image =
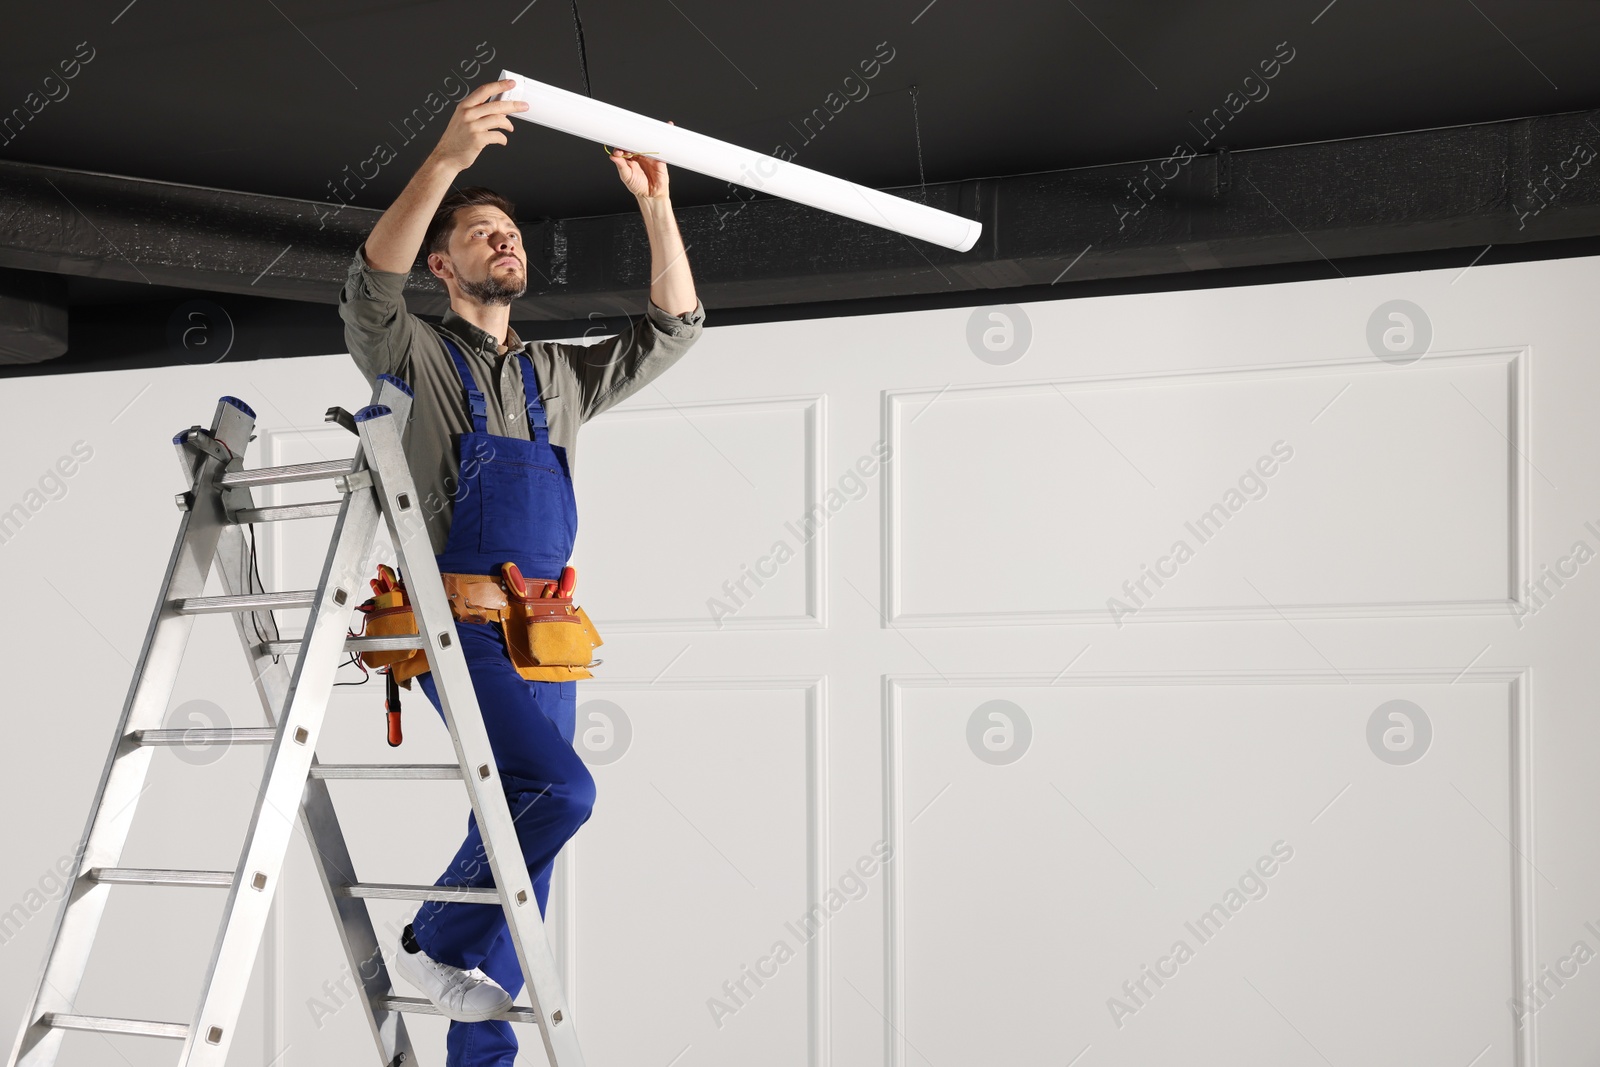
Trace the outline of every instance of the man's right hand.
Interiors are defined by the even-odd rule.
[[[433,159],[458,171],[464,171],[472,166],[485,146],[492,144],[508,144],[505,132],[513,129],[509,113],[525,111],[530,106],[524,101],[500,100],[490,102],[489,97],[516,88],[516,81],[508,79],[484,84],[476,88],[458,103],[437,145],[431,154]]]

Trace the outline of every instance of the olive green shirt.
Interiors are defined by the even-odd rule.
[[[443,330],[455,341],[487,402],[487,433],[529,440],[519,350],[528,353],[538,381],[551,444],[565,449],[568,471],[574,471],[578,426],[627,398],[674,364],[703,332],[704,304],[681,316],[670,315],[647,298],[646,312],[624,332],[588,346],[544,341],[523,342],[509,329],[505,346],[450,309],[437,327],[408,312],[402,295],[408,274],[375,270],[366,263],[363,248],[358,248],[339,299],[350,355],[371,384],[382,373],[402,378],[414,391],[412,414],[401,438],[436,555],[445,551],[458,472],[457,435],[471,432],[471,420],[463,385],[437,331]]]

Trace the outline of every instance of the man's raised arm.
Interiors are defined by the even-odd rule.
[[[431,219],[458,175],[472,165],[485,145],[507,143],[505,131],[512,129],[508,113],[527,109],[526,102],[487,99],[516,85],[508,80],[480,85],[459,102],[437,146],[423,162],[394,203],[384,212],[356,254],[340,299],[340,310],[351,355],[369,378],[385,372],[406,376],[405,362],[420,321],[406,311],[402,293]]]
[[[651,277],[645,315],[625,332],[591,346],[555,345],[554,349],[572,364],[581,386],[582,418],[587,420],[634,394],[678,360],[701,334],[705,314],[697,296],[686,253],[670,199],[667,164],[644,155],[614,150],[611,157],[625,186],[635,195],[651,249]]]

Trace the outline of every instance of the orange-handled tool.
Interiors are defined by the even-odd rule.
[[[387,690],[385,704],[387,724],[387,742],[390,747],[397,747],[402,743],[401,708],[398,684],[391,670],[385,672],[387,683]]]

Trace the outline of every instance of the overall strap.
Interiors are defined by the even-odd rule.
[[[520,354],[522,378],[530,429],[530,440],[538,441],[547,434],[547,424],[546,413],[539,396],[539,384],[531,360],[525,351]]]
[[[466,392],[471,415],[473,432],[482,434],[488,432],[486,419],[487,407],[484,395],[478,388],[464,358],[453,342],[441,333],[440,338],[453,361]]]

